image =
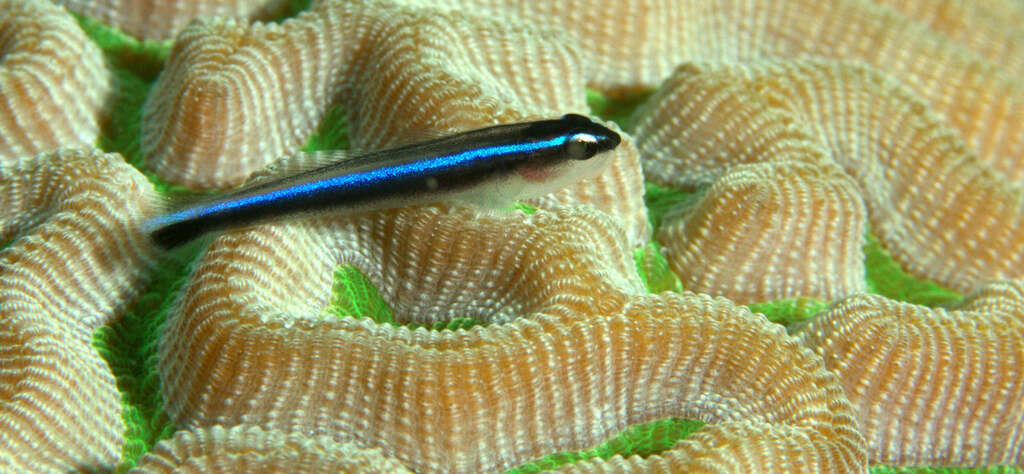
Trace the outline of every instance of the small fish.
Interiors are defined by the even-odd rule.
[[[154,217],[144,225],[156,243],[165,248],[172,248],[211,231],[243,227],[271,219],[315,215],[332,212],[354,212],[444,201],[456,201],[487,205],[495,203],[509,204],[519,199],[547,194],[578,180],[596,174],[603,166],[605,160],[590,160],[593,156],[615,149],[622,140],[617,133],[581,115],[568,114],[558,119],[499,125],[465,132],[396,148],[368,153],[288,176],[259,182],[221,196]],[[575,165],[586,160],[587,166]]]

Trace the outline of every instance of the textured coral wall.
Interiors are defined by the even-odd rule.
[[[839,1],[824,9],[819,2],[575,1],[546,5],[494,0],[411,1],[206,2],[159,14],[145,0],[93,2],[30,2],[0,2],[0,164],[0,470],[257,470],[469,472],[514,470],[782,472],[1015,472],[1024,462],[1024,327],[1021,89],[1024,6],[1013,2]],[[164,254],[139,233],[139,221],[174,199],[238,184],[285,154],[298,166],[309,150],[387,147],[419,136],[564,113],[587,113],[622,131],[626,139],[597,176],[498,212],[440,205],[268,225],[209,237]],[[196,12],[237,19],[207,18],[185,26]]]

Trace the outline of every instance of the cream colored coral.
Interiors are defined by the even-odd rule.
[[[287,4],[287,0],[55,0],[60,4],[66,5],[68,9],[94,18],[136,37],[146,39],[171,39],[191,21],[197,17],[231,17],[248,20],[265,19],[271,14],[281,9]]]
[[[750,61],[825,58],[858,62],[886,72],[909,86],[954,127],[959,130],[984,161],[992,163],[995,168],[1015,181],[1024,180],[1020,159],[1024,154],[1024,91],[998,63],[994,63],[965,46],[952,42],[925,21],[919,21],[870,0],[841,0],[823,3],[817,0],[775,0],[755,2],[744,0],[649,0],[634,2],[583,0],[552,2],[524,2],[513,0],[443,0],[445,7],[485,11],[491,15],[555,27],[568,32],[580,47],[587,62],[586,83],[606,92],[631,91],[657,87],[680,63],[714,61],[741,63]],[[401,0],[417,6],[423,0]]]
[[[926,25],[933,31],[942,35],[1000,66],[1013,76],[1019,77],[1024,70],[1024,30],[1020,29],[1024,21],[1024,5],[1018,0],[992,0],[981,2],[966,0],[874,0],[881,4],[889,6]]]
[[[1021,205],[1024,199],[1021,188],[1010,183],[979,159],[913,92],[878,71],[850,63],[810,60],[737,64],[682,65],[639,118],[636,133],[649,180],[686,187],[714,180],[734,164],[776,160],[801,153],[814,155],[813,149],[788,153],[785,138],[797,132],[811,138],[859,185],[873,228],[899,263],[916,275],[965,291],[988,279],[1020,276],[1024,255],[1024,222]]]
[[[475,233],[427,210],[395,211],[384,216],[285,224],[227,235],[217,242],[184,298],[194,306],[175,315],[163,340],[163,373],[177,418],[187,423],[275,423],[284,431],[314,430],[335,437],[340,424],[422,470],[466,460],[469,467],[504,466],[564,440],[566,446],[581,446],[640,420],[663,415],[678,406],[661,402],[684,400],[684,416],[703,417],[714,424],[649,462],[675,468],[863,470],[865,457],[841,393],[816,362],[776,329],[733,305],[693,295],[642,297],[628,263],[628,247],[643,219],[636,206],[639,178],[619,157],[616,179],[535,201],[543,206],[579,202],[593,204],[623,219],[626,231],[585,210],[556,210],[571,222],[553,231],[560,254],[547,254],[519,242],[495,244]],[[284,26],[241,27],[212,20],[194,31],[222,33],[193,65],[173,57],[169,67],[178,71],[210,64],[200,92],[170,88],[162,93],[189,98],[200,105],[171,105],[145,132],[165,142],[149,158],[183,177],[238,182],[271,159],[298,146],[323,114],[323,106],[365,75],[346,72],[361,60],[385,64],[388,57],[422,57],[431,68],[411,74],[419,62],[406,60],[395,77],[413,78],[407,83],[381,88],[382,102],[364,110],[389,112],[403,92],[425,107],[400,110],[418,123],[353,115],[355,141],[411,140],[423,127],[433,132],[495,123],[488,113],[515,120],[536,116],[534,106],[576,108],[579,81],[609,92],[653,86],[683,59],[740,60],[816,55],[859,60],[892,74],[924,97],[910,109],[929,107],[953,124],[994,168],[969,186],[1020,178],[1020,88],[994,64],[932,32],[930,26],[864,0],[757,2],[447,2],[507,28],[483,29],[458,23],[426,22],[445,44],[395,25],[418,15],[430,21],[417,1],[405,9],[390,2],[326,1]],[[332,265],[351,262],[369,272],[404,321],[471,314],[492,322],[490,327],[440,334],[322,317]],[[578,60],[585,72],[559,76],[569,87],[536,70],[492,57],[517,52],[508,46],[525,31],[545,31],[563,29],[576,46],[553,40],[540,46],[522,45],[536,59]],[[1006,225],[965,225],[975,237],[949,253],[956,260],[975,250],[984,260],[988,238],[1000,245],[1013,241],[1015,188],[1000,184],[986,196],[998,204],[992,214]],[[474,87],[493,93],[475,109],[452,111],[463,123],[429,128],[449,116],[439,105],[453,97],[420,96],[415,84],[423,78],[454,79],[461,93]],[[492,386],[526,386],[530,381],[551,397],[512,394],[498,399],[485,398]],[[324,67],[316,70],[294,65],[280,76],[260,76],[258,65],[289,63],[286,55]],[[201,165],[164,164],[204,147],[217,153]],[[761,135],[758,150],[737,149],[743,157],[779,150],[779,135]],[[522,89],[546,101],[504,107],[500,101],[520,99]],[[505,231],[523,223],[492,215],[483,221]],[[404,229],[428,242],[384,242]],[[178,120],[189,133],[172,140],[160,135]],[[525,427],[523,437],[486,436],[508,426]],[[753,135],[766,123],[790,134],[790,119],[751,124]],[[404,12],[393,19],[359,9],[380,6]],[[473,70],[469,80],[446,72],[449,64]],[[729,127],[709,130],[711,141],[731,139]],[[448,239],[465,243],[431,251],[417,250]],[[828,160],[796,159],[822,174]],[[337,235],[357,238],[344,252],[338,251]],[[704,184],[718,179],[724,172],[707,166]],[[557,431],[563,419],[584,427],[571,432]],[[819,144],[792,152],[813,154],[832,149]],[[752,365],[738,347],[770,362]],[[456,348],[476,351],[480,358],[452,356]],[[776,384],[794,380],[806,382],[792,392]],[[706,360],[707,348],[722,349],[723,359]],[[907,174],[881,183],[919,183]],[[612,362],[627,361],[632,372],[611,370]],[[472,222],[476,216],[461,210],[448,216]],[[847,190],[798,182],[793,188]],[[241,98],[262,104],[263,109],[238,107]],[[219,141],[206,139],[244,129],[243,134]],[[473,249],[478,261],[451,259]],[[548,286],[543,277],[574,272]],[[432,10],[449,19],[475,15]],[[467,273],[453,280],[443,279],[453,268]],[[565,375],[579,372],[581,382],[565,383]],[[401,48],[420,42],[428,48],[411,52]],[[650,400],[637,394],[659,384]],[[227,172],[236,162],[243,159],[241,173]],[[386,398],[388,393],[411,394],[403,400]],[[978,200],[968,204],[982,210],[990,201]],[[628,137],[621,154],[632,160]],[[692,390],[688,382],[715,379]],[[720,110],[726,119],[751,119]],[[494,273],[496,262],[516,262]],[[358,18],[329,14],[360,11]],[[492,43],[489,32],[508,33]],[[251,75],[224,72],[237,66]],[[728,384],[734,380],[751,380],[743,387]],[[857,102],[837,100],[837,109]],[[773,363],[789,356],[796,364]],[[218,116],[217,107],[236,112]],[[636,458],[612,463],[643,463]]]
[[[91,345],[91,334],[96,328],[113,320],[136,293],[155,256],[155,249],[137,227],[153,203],[153,187],[118,155],[89,150],[64,149],[0,166],[0,239],[14,239],[0,253],[0,367],[0,470],[28,471],[112,469],[120,457],[123,427],[119,394],[111,370]]]
[[[867,214],[856,186],[836,165],[830,163],[800,162],[801,157],[780,154],[779,160],[732,167],[690,205],[680,206],[665,217],[658,236],[670,265],[687,289],[726,297],[741,303],[757,302],[796,297],[813,297],[830,300],[865,289],[862,244]],[[775,150],[786,148],[779,139],[772,144]],[[807,146],[806,141],[795,139],[796,146]]]
[[[668,416],[694,417],[718,424],[727,433],[734,422],[753,419],[775,426],[784,456],[823,466],[863,467],[863,452],[848,407],[832,377],[780,329],[726,301],[691,294],[644,297],[619,226],[603,214],[581,210],[488,216],[461,209],[425,208],[265,227],[225,235],[213,243],[185,288],[179,308],[170,316],[160,343],[162,383],[168,411],[179,425],[252,423],[268,429],[301,430],[316,434],[345,433],[418,471],[487,471],[506,468],[555,451],[585,448],[632,424]],[[490,324],[459,331],[431,331],[378,324],[366,319],[324,317],[319,314],[328,297],[333,267],[345,263],[357,266],[376,284],[400,321],[424,323],[468,315]],[[707,442],[700,449],[745,450],[750,446]],[[751,463],[772,462],[757,456]]]
[[[986,300],[977,304],[971,296],[961,306],[965,309],[948,311],[893,301],[880,296],[868,295],[847,298],[817,317],[798,333],[804,342],[825,359],[826,366],[837,374],[857,412],[858,426],[870,445],[871,463],[890,465],[962,466],[1021,465],[1024,446],[1024,330],[1019,280],[993,289],[982,288],[978,297]]]
[[[582,59],[577,48],[560,32],[478,15],[424,8],[383,7],[365,12],[377,29],[363,44],[367,53],[360,55],[349,71],[351,88],[344,93],[346,110],[352,115],[350,135],[358,149],[378,149],[423,137],[425,131],[435,135],[501,123],[558,117],[571,112],[587,114]],[[642,200],[643,186],[638,154],[628,135],[616,151],[573,166],[570,174],[549,187],[558,191],[527,202],[545,208],[570,205],[590,205],[619,218],[627,227],[632,244],[639,245],[648,239],[647,214]],[[618,131],[617,124],[605,124]]]
[[[69,13],[47,0],[0,0],[0,164],[69,145],[92,145],[99,133],[102,108],[109,92],[112,79],[99,48],[89,40]]]
[[[148,165],[166,180],[196,188],[224,187],[238,184],[277,157],[300,146],[323,116],[337,89],[342,65],[345,61],[345,33],[339,26],[339,17],[308,12],[280,24],[247,24],[227,19],[208,19],[193,23],[179,35],[165,66],[144,104],[140,144]]]
[[[964,311],[977,312],[986,314],[989,318],[1004,317],[1008,319],[1007,324],[1013,324],[1015,319],[1017,323],[1024,323],[1024,280],[1000,280],[986,283],[971,293],[957,306],[957,310]]]
[[[179,431],[171,439],[160,442],[141,459],[132,473],[171,473],[186,469],[201,472],[222,472],[226,473],[259,472],[390,473],[411,472],[399,463],[382,455],[379,449],[365,449],[352,442],[338,442],[327,436],[308,437],[299,432],[264,431],[258,427],[242,425],[226,428],[218,425],[213,427]]]
[[[366,150],[498,123],[557,117],[569,112],[586,113],[582,61],[576,48],[560,32],[463,12],[397,6],[385,1],[356,5],[327,2],[281,25],[243,25],[225,21],[194,24],[179,37],[168,65],[147,101],[144,117],[143,149],[158,173],[169,180],[195,187],[220,187],[237,184],[281,154],[293,152],[309,134],[335,97],[345,105],[351,120],[351,137],[357,149]],[[600,208],[626,221],[635,244],[645,241],[648,233],[638,158],[628,139],[600,175],[530,202],[544,207],[587,204]],[[582,163],[570,183],[603,170],[584,172]]]
[[[53,322],[82,330],[81,338],[88,339],[92,329],[111,321],[146,272],[145,267],[154,261],[155,251],[147,237],[138,230],[141,222],[155,211],[156,198],[151,184],[117,154],[107,154],[95,149],[63,148],[0,167],[0,240],[13,239],[3,251],[5,266],[4,289],[26,297],[58,298],[54,304],[61,309],[53,314]],[[56,307],[48,305],[47,311],[54,311]]]

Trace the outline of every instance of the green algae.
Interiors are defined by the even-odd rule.
[[[588,89],[586,100],[593,114],[605,120],[613,121],[625,130],[630,130],[632,117],[637,108],[648,100],[653,95],[654,90],[639,91],[627,93],[619,97],[609,97],[597,91]]]
[[[162,69],[173,42],[169,40],[165,41],[138,40],[114,28],[89,17],[80,14],[72,13],[74,17],[88,37],[99,46],[110,66],[127,72],[146,82],[153,82]]]
[[[669,418],[647,423],[630,426],[620,434],[591,449],[556,453],[524,464],[505,472],[509,474],[520,474],[540,472],[557,468],[563,465],[596,458],[607,460],[616,455],[624,457],[639,456],[646,458],[670,449],[678,442],[704,426],[703,422],[676,418]]]
[[[901,268],[884,247],[877,237],[869,233],[864,246],[866,277],[869,292],[879,294],[891,299],[927,306],[941,306],[957,302],[962,298],[960,294],[931,281],[914,277]]]
[[[345,108],[341,105],[336,105],[328,108],[320,124],[301,149],[305,151],[334,150],[349,148],[350,143],[348,135],[348,122]]]
[[[335,269],[332,290],[332,297],[324,313],[338,317],[369,318],[376,323],[407,327],[411,329],[422,328],[437,331],[452,331],[487,325],[477,319],[466,317],[458,317],[425,325],[410,323],[404,324],[396,322],[392,311],[371,281],[356,267],[352,265],[340,265]]]
[[[486,324],[474,318],[464,317],[458,317],[443,321],[438,321],[429,326],[424,326],[434,331],[447,331],[466,330],[476,326],[485,326]]]
[[[291,0],[282,6],[281,10],[272,15],[271,19],[268,21],[275,22],[281,22],[297,15],[309,9],[315,0]]]
[[[92,345],[106,361],[115,377],[121,395],[122,415],[125,426],[125,443],[122,449],[122,458],[117,470],[122,472],[134,466],[138,459],[158,441],[170,437],[175,429],[163,407],[157,363],[157,346],[159,331],[203,244],[202,242],[193,242],[163,256],[152,281],[120,319],[93,332]]]
[[[658,242],[652,240],[644,246],[634,250],[634,261],[640,277],[649,293],[659,293],[665,291],[681,292],[683,288],[681,282],[676,274],[672,272]]]
[[[518,210],[528,215],[537,212],[538,208],[534,206],[521,202],[516,202],[514,206],[516,210]]]
[[[701,194],[700,190],[696,191],[689,191],[658,185],[648,181],[645,185],[644,199],[648,210],[648,219],[652,229],[652,235],[656,236],[666,215],[686,208],[695,203]]]
[[[369,318],[379,324],[385,324],[396,325],[392,311],[373,284],[357,267],[350,265],[342,265],[337,267],[334,273],[332,292],[332,299],[324,312],[339,317]]]
[[[829,302],[813,298],[788,298],[764,303],[756,303],[745,305],[753,312],[764,314],[768,320],[774,323],[788,326],[809,321],[818,313],[827,308]]]

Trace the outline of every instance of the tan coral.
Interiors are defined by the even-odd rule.
[[[62,310],[52,315],[53,322],[81,328],[83,338],[91,337],[89,331],[110,321],[132,293],[132,284],[137,283],[146,272],[143,267],[155,259],[155,248],[137,228],[145,217],[152,212],[156,200],[152,185],[117,154],[106,154],[94,149],[63,148],[51,153],[42,154],[0,167],[0,239],[13,239],[3,252],[5,265],[4,289],[25,297],[45,297]]]
[[[375,149],[421,137],[507,122],[556,117],[568,112],[586,112],[582,66],[578,51],[559,33],[514,22],[454,11],[396,6],[390,2],[368,1],[351,5],[328,1],[284,24],[243,26],[232,22],[210,22],[192,25],[179,37],[166,68],[148,100],[144,117],[143,149],[155,170],[168,180],[196,187],[219,187],[236,184],[281,155],[294,151],[312,130],[332,99],[340,97],[350,114],[353,141],[361,149]],[[648,237],[646,213],[642,203],[642,178],[637,155],[628,138],[601,175],[531,202],[542,207],[588,204],[605,210],[626,222],[637,245]]]
[[[0,340],[0,421],[0,468],[11,471],[28,471],[112,469],[120,456],[123,432],[120,398],[115,381],[106,363],[91,346],[91,334],[98,327],[113,320],[135,294],[149,266],[155,261],[155,249],[137,229],[154,198],[152,185],[118,155],[89,150],[63,149],[0,167],[0,239],[14,238],[0,253]]]
[[[408,87],[393,87],[377,104],[364,101],[358,112],[352,112],[356,128],[372,119],[382,125],[375,131],[391,133],[403,130],[451,131],[523,118],[585,110],[579,54],[563,37],[518,21],[425,8],[430,2],[415,1],[407,9],[390,2],[369,0],[360,2],[321,1],[309,11],[279,25],[244,25],[228,20],[206,20],[186,28],[178,38],[162,75],[152,90],[144,109],[142,147],[151,167],[169,181],[197,188],[225,187],[238,184],[269,162],[294,151],[310,134],[333,98],[349,83],[360,89],[363,85],[342,70],[348,63],[358,77],[361,66],[375,74],[404,74],[407,80],[428,81],[457,78],[466,88],[454,94],[462,100],[445,97],[449,84],[431,88],[432,82],[408,84],[421,93],[407,98]],[[581,186],[577,194],[563,193],[544,202],[554,203],[578,202],[581,198],[602,198],[610,205],[614,194],[631,196],[619,205],[638,228],[644,217],[638,211],[640,180],[633,158],[627,153],[618,166],[598,181]],[[424,19],[432,31],[453,39],[446,43],[433,38],[423,42],[423,32],[408,31],[410,17]],[[370,44],[384,42],[401,49],[383,49],[388,54],[365,54],[363,42]],[[377,146],[390,140],[363,129],[361,141]],[[459,109],[438,111],[437,104],[458,105]],[[418,49],[425,53],[425,62],[415,63]],[[440,71],[423,70],[424,66],[446,66]],[[410,66],[430,75],[422,76],[407,70]],[[404,122],[406,115],[418,115],[416,121]],[[399,38],[389,39],[388,34],[398,32]],[[420,43],[409,43],[414,35]],[[463,47],[469,41],[477,47]]]
[[[679,208],[665,217],[658,236],[670,265],[687,289],[727,297],[742,304],[797,297],[813,297],[829,300],[865,290],[862,244],[867,214],[855,185],[834,164],[799,162],[783,153],[780,161],[741,165],[731,168],[692,205]],[[776,141],[774,150],[787,148]]]
[[[580,0],[557,2],[524,2],[513,0],[442,0],[445,7],[472,9],[496,16],[556,27],[569,33],[584,52],[588,68],[587,83],[605,92],[654,88],[681,63],[689,61],[715,61],[738,62],[815,57],[862,62],[890,74],[913,88],[941,115],[962,133],[983,159],[1015,181],[1024,180],[1024,169],[1019,160],[1024,154],[1024,91],[1005,70],[966,47],[951,41],[922,21],[918,21],[869,0],[841,0],[824,3],[816,0],[715,1],[701,0],[650,0],[639,2]],[[420,4],[422,0],[402,0],[410,4]]]
[[[780,135],[793,127],[816,139],[859,185],[874,229],[901,265],[912,273],[966,292],[986,279],[1020,277],[1024,254],[1024,196],[1020,187],[1012,185],[987,166],[909,90],[879,72],[856,64],[812,60],[781,63],[683,65],[638,120],[637,131],[648,179],[689,187],[713,179],[734,164],[776,159]]]
[[[0,359],[4,369],[0,377],[0,468],[8,472],[76,471],[81,470],[112,470],[120,457],[124,427],[121,415],[120,395],[114,378],[106,362],[77,331],[48,320],[56,312],[48,301],[40,301],[23,311],[10,301],[9,290],[3,287],[0,302]],[[0,286],[8,283],[0,279]],[[30,314],[19,316],[25,310]]]
[[[196,17],[230,17],[248,20],[263,20],[284,7],[288,0],[56,0],[57,4],[64,4],[69,10],[90,16],[108,25],[114,26],[134,37],[145,39],[170,39]]]
[[[578,0],[558,2],[523,2],[512,0],[439,0],[430,2],[432,6],[453,9],[470,9],[484,15],[550,27],[565,32],[584,53],[587,83],[612,94],[655,86],[685,56],[680,46],[685,38],[679,28],[687,19],[687,8],[677,1],[655,0],[631,2],[620,2],[596,0]],[[424,0],[396,0],[402,4],[420,6],[425,4]]]
[[[98,135],[100,127],[100,112],[111,86],[112,79],[99,48],[87,37],[69,13],[47,1],[0,0],[0,164],[64,146],[75,145],[92,145]]]
[[[442,134],[500,123],[558,117],[571,112],[586,114],[583,69],[579,52],[561,33],[482,16],[424,8],[389,8],[365,13],[378,28],[361,45],[366,51],[350,68],[345,104],[351,116],[350,136],[358,148],[377,149],[392,146],[428,132]],[[638,154],[629,136],[613,153],[572,167],[574,183],[553,193],[527,201],[538,206],[591,205],[621,219],[629,229],[632,242],[637,246],[648,239],[646,210],[642,201],[643,183]],[[616,124],[605,124],[617,130]]]
[[[1020,27],[1024,22],[1024,5],[1018,0],[992,0],[981,2],[966,0],[874,0],[879,3],[890,6],[915,20],[928,25],[930,29],[949,38],[953,42],[966,46],[972,51],[1002,67],[1010,74],[1018,78],[1024,71],[1024,33]]]
[[[813,55],[862,61],[891,73],[917,90],[980,151],[980,156],[1015,181],[1021,179],[1017,158],[1024,155],[1024,103],[1018,86],[995,65],[900,14],[862,0],[846,0],[827,6],[808,0],[756,4],[749,2],[715,2],[697,1],[632,5],[628,14],[616,15],[616,8],[628,8],[590,1],[510,4],[501,0],[474,2],[450,0],[441,5],[481,12],[482,17],[552,26],[567,31],[584,51],[585,82],[606,89],[633,89],[653,86],[683,60],[735,60]],[[186,29],[171,56],[169,69],[153,92],[144,122],[143,148],[165,178],[197,187],[220,187],[236,184],[268,161],[293,151],[312,130],[339,80],[340,65],[359,60],[362,39],[378,29],[361,20],[367,10],[392,8],[389,2],[364,1],[360,2],[326,1],[281,26],[213,23]],[[219,169],[234,160],[243,160],[238,172],[230,173]],[[422,0],[398,2],[423,8]],[[499,61],[482,53],[476,60]],[[275,123],[289,124],[287,128],[273,129]],[[766,21],[744,21],[752,16]],[[532,73],[531,65],[518,70]]]
[[[1018,323],[1024,324],[1024,280],[1000,280],[987,283],[971,293],[957,306],[958,310],[968,312],[976,312],[988,314],[989,318],[995,318],[1001,315],[1008,318],[1008,323],[1013,323],[1012,319],[1016,319]]]
[[[961,306],[967,310],[948,311],[903,303],[872,295],[856,296],[842,301],[813,320],[799,334],[803,341],[825,359],[826,366],[837,374],[857,412],[858,424],[869,444],[872,463],[888,465],[961,466],[1021,465],[1024,460],[1024,344],[1024,314],[1007,314],[998,308],[1011,308],[1018,312],[1023,304],[1020,282],[1000,285],[997,296],[982,288],[980,311],[972,310],[973,298],[968,298]]]
[[[379,449],[365,449],[352,442],[339,442],[327,436],[308,437],[298,432],[265,431],[255,426],[240,425],[227,429],[221,426],[179,431],[171,439],[162,441],[143,457],[130,473],[171,473],[186,469],[201,472],[310,472],[353,473],[388,473],[411,472],[399,463],[381,454]]]
[[[365,34],[360,46],[363,53],[353,57],[343,101],[351,117],[350,132],[357,148],[377,149],[395,145],[413,133],[458,131],[492,124],[555,117],[571,112],[585,114],[587,110],[582,58],[579,51],[562,32],[460,11],[395,6],[387,2],[364,1],[368,6],[360,13],[373,28]]]
[[[340,219],[274,225],[225,235],[213,243],[185,288],[179,309],[170,316],[160,343],[162,381],[169,414],[182,426],[249,423],[268,429],[301,430],[313,434],[347,433],[418,471],[487,471],[506,468],[555,451],[587,447],[633,424],[667,416],[698,417],[725,429],[749,419],[776,426],[789,458],[817,464],[821,470],[863,468],[864,453],[845,400],[833,378],[783,330],[727,301],[694,295],[644,296],[620,228],[604,214],[581,210],[489,216],[458,209],[427,208],[401,210]],[[475,317],[490,324],[459,331],[408,330],[362,319],[321,317],[335,264],[352,263],[374,281],[400,321],[424,323],[461,316]],[[726,446],[701,444],[730,452],[748,449],[739,443]]]
[[[344,37],[337,8],[306,12],[281,24],[247,24],[227,19],[208,19],[194,22],[179,35],[162,72],[150,92],[143,109],[140,145],[150,167],[166,180],[196,188],[225,187],[238,184],[274,159],[298,148],[322,118],[341,81],[341,68],[346,59]]]
[[[912,89],[937,113],[962,134],[983,160],[1014,181],[1024,180],[1024,169],[1019,160],[1024,154],[1024,91],[1004,70],[962,46],[949,41],[930,30],[928,26],[866,0],[844,0],[827,4],[810,0],[790,0],[782,2],[759,3],[732,1],[727,3],[696,1],[700,6],[685,12],[697,18],[713,18],[717,28],[693,29],[694,37],[690,47],[702,51],[687,57],[704,60],[733,60],[748,61],[769,58],[784,60],[802,56],[813,56],[862,63],[892,76]],[[713,41],[723,36],[734,38],[735,42]],[[762,21],[746,21],[760,17]]]

